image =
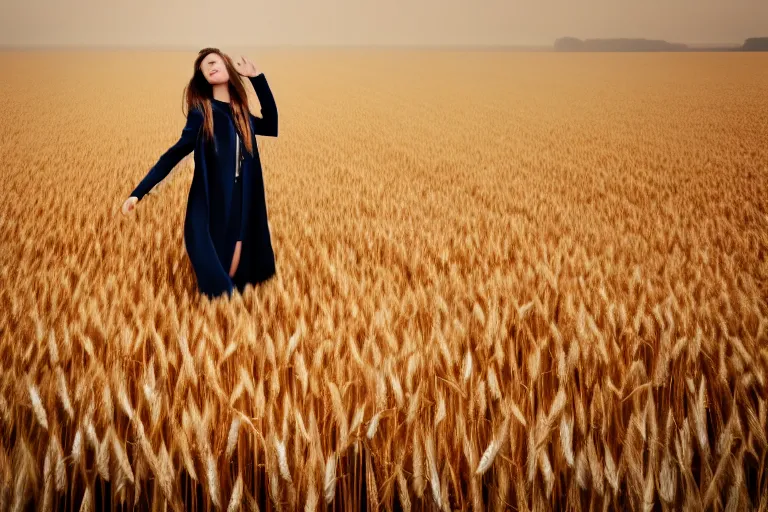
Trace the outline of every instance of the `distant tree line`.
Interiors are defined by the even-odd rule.
[[[755,37],[746,39],[741,49],[745,51],[768,51],[768,37]]]
[[[672,43],[662,40],[639,38],[583,39],[572,37],[563,37],[556,40],[554,44],[555,51],[587,52],[594,51],[614,52],[629,51],[639,51],[643,52],[656,51],[690,51],[713,50],[736,51],[768,51],[768,37],[757,37],[749,38],[740,46],[724,48],[692,48],[682,43]]]

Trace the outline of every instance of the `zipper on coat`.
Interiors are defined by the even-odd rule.
[[[236,159],[235,180],[238,180],[240,177],[240,159],[241,161],[240,152],[240,143],[239,134],[236,133],[236,156],[235,154]]]

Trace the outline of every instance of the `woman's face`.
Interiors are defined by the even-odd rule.
[[[202,60],[200,67],[201,71],[209,83],[213,85],[229,82],[229,76],[224,61],[221,56],[215,53],[211,53]]]

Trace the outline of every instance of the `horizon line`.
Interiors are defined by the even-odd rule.
[[[221,43],[213,45],[219,47],[232,47],[276,49],[281,48],[310,49],[315,48],[321,49],[326,48],[398,48],[407,49],[418,48],[453,49],[554,49],[554,42],[550,43],[285,43],[263,44],[231,43]],[[123,49],[196,51],[211,44],[200,43],[202,45],[182,44],[147,44],[137,43],[123,44],[75,43],[27,43],[23,44],[5,43],[0,43],[0,49],[28,50],[45,49]],[[737,47],[743,45],[744,41],[738,42],[674,42],[661,39],[655,39],[635,37],[580,38],[573,36],[562,36],[562,38],[572,38],[584,40],[620,40],[625,39],[663,41],[674,44],[680,44],[692,47],[707,47],[714,48]]]
[[[767,36],[752,36],[744,38],[741,42],[685,42],[643,37],[581,37],[564,35],[548,43],[273,43],[269,44],[225,43],[212,44],[218,47],[278,49],[282,48],[303,49],[343,49],[347,48],[390,49],[501,49],[554,50],[556,43],[559,39],[578,39],[583,41],[596,40],[634,40],[657,41],[686,46],[691,49],[704,49],[737,48],[745,43],[747,39],[765,38]],[[54,50],[59,49],[120,50],[196,51],[211,44],[202,43],[198,44],[106,43],[0,43],[0,50],[39,50],[43,49]]]

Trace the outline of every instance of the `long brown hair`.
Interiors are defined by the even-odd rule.
[[[251,127],[249,121],[249,111],[247,94],[239,73],[236,69],[230,57],[216,48],[208,47],[200,50],[194,64],[193,75],[184,91],[187,113],[197,107],[204,113],[204,133],[209,141],[213,141],[213,119],[211,103],[213,96],[213,86],[208,82],[200,68],[202,62],[211,52],[219,55],[225,64],[229,77],[228,87],[230,99],[230,104],[235,124],[238,131],[249,154],[253,155]]]

